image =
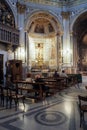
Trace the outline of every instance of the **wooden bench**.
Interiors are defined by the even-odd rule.
[[[43,93],[44,93],[42,89],[42,85],[45,83],[38,83],[40,82],[36,83],[32,83],[27,81],[16,81],[15,83],[17,88],[19,89],[17,90],[21,92],[22,95],[25,90],[26,92],[27,93],[23,95],[25,95],[25,97],[38,100],[42,100],[43,98]],[[33,88],[28,88],[30,87],[26,85],[33,85],[31,86],[38,85],[39,87],[39,89],[36,89],[32,87]],[[38,95],[37,96],[33,95],[33,96],[28,94],[30,94],[31,93],[38,93]],[[20,85],[21,85],[21,86],[20,87]]]

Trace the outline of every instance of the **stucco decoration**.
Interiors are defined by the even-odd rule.
[[[22,14],[25,13],[26,7],[27,6],[18,2],[16,4],[18,13]]]
[[[15,22],[12,10],[10,9],[8,4],[4,1],[4,0],[0,2],[0,22],[3,24],[10,26],[15,27]]]
[[[35,34],[35,33],[39,34],[41,32],[45,35],[43,36],[48,36],[46,35],[52,36],[54,33],[54,35],[59,34],[61,34],[62,30],[63,32],[62,26],[58,20],[59,19],[55,18],[56,17],[48,12],[44,11],[36,11],[36,12],[30,15],[30,17],[28,17],[27,21],[25,23],[25,30],[31,34]]]
[[[60,39],[62,33],[62,29],[59,22],[57,18],[54,17],[54,16],[47,12],[43,11],[38,11],[40,12],[36,12],[29,17],[28,25],[27,27],[27,31],[29,38],[29,47],[30,51],[31,49],[35,50],[33,52],[29,51],[30,52],[29,55],[29,62],[32,67],[38,67],[36,66],[43,67],[48,67],[46,66],[53,67],[57,67],[57,51],[59,50],[56,50],[61,48],[58,47],[57,49],[57,43],[60,47],[61,42],[60,40],[60,44],[58,39],[57,41],[57,38]],[[61,61],[60,59],[61,57],[58,59]]]

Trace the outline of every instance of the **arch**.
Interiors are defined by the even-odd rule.
[[[55,20],[56,24],[59,29],[60,32],[63,32],[63,26],[62,26],[60,18],[57,17],[59,16],[57,16],[53,13],[49,11],[43,10],[35,10],[33,11],[28,15],[26,20],[25,23],[25,27],[24,27],[27,32],[28,30],[28,29],[34,19],[35,19],[34,16],[40,14],[38,13],[42,13],[48,16],[50,17],[43,17],[47,19],[52,23],[53,19]],[[37,19],[39,18],[38,16]],[[58,33],[57,31],[56,33]],[[56,27],[56,29],[57,29],[57,28]]]
[[[59,64],[57,56],[58,55],[60,56],[60,51],[62,47],[61,37],[63,33],[63,27],[61,23],[59,18],[56,15],[49,11],[43,10],[35,10],[28,14],[27,18],[25,22],[25,30],[27,33],[27,39],[29,40],[27,49],[28,55],[27,54],[27,59],[29,59],[28,65],[32,66],[30,67],[33,68],[41,67],[44,68],[58,68]],[[32,50],[31,49],[33,48],[34,51],[29,51],[28,49]],[[62,61],[61,58],[62,57],[60,57],[60,61]],[[53,30],[51,27],[52,24]],[[36,29],[36,26],[38,28]],[[39,31],[35,31],[37,30],[38,30]]]
[[[73,45],[75,49],[73,50],[75,55],[74,56],[74,60],[78,70],[80,71],[84,71],[87,70],[87,66],[86,68],[87,64],[87,60],[86,62],[87,56],[87,52],[86,54],[87,50],[87,44],[84,43],[83,39],[87,33],[87,23],[86,25],[87,21],[87,10],[83,10],[80,14],[78,14],[76,18],[73,20],[71,28],[70,28],[74,35],[73,36]],[[76,58],[77,56],[77,60]]]
[[[78,14],[76,14],[70,26],[70,32],[73,32],[73,28],[75,24],[75,23],[80,16],[82,16],[86,11],[87,13],[87,9],[86,9],[82,11]]]

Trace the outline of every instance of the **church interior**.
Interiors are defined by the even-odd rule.
[[[0,0],[0,129],[3,130],[45,130],[83,130],[87,130],[87,58],[87,0],[24,0]]]

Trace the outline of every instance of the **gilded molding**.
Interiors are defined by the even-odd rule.
[[[18,13],[23,14],[24,13],[26,9],[26,5],[21,4],[18,2],[17,1],[16,5]]]

